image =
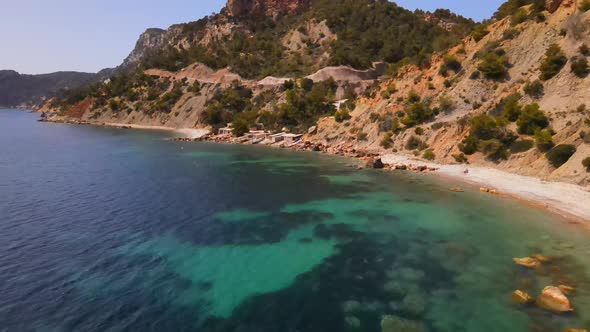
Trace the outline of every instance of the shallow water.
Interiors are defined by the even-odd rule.
[[[349,159],[257,147],[163,141],[167,133],[37,123],[33,114],[0,110],[0,331],[383,331],[399,331],[388,326],[401,318],[412,331],[560,331],[566,327],[590,328],[589,234],[553,215],[507,199],[486,195],[469,188],[465,194],[448,191],[454,184],[435,178],[406,173],[353,170]],[[571,298],[576,313],[559,315],[511,303],[510,293],[518,287],[536,296],[545,285],[569,283],[578,289]],[[511,258],[539,253],[558,258],[552,265],[538,271],[528,271],[514,265]]]

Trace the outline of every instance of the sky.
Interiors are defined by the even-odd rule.
[[[166,28],[173,24],[193,21],[220,10],[227,0],[0,0],[0,69],[12,69],[22,73],[35,74],[59,71],[73,71],[96,72],[104,68],[114,67],[120,64],[133,48],[140,34],[148,28],[153,27]],[[439,0],[396,0],[399,5],[412,10],[416,9],[433,10],[440,7],[446,7],[459,14],[479,20],[490,17],[504,0],[448,0],[444,2]]]

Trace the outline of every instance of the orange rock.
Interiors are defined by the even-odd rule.
[[[513,292],[512,296],[512,300],[517,303],[525,305],[524,304],[532,303],[534,301],[530,295],[520,290],[517,290]]]
[[[558,287],[549,286],[544,288],[541,294],[537,299],[536,303],[540,307],[547,310],[560,313],[574,311],[569,300]]]
[[[569,295],[574,293],[575,292],[575,288],[567,285],[559,285],[558,287],[564,294]]]
[[[542,263],[547,263],[551,262],[551,258],[545,256],[540,254],[534,254],[536,255],[532,255],[531,257],[537,260]]]
[[[588,332],[587,330],[583,329],[568,328],[563,331],[565,332]]]
[[[529,257],[524,257],[526,258],[513,258],[513,260],[516,264],[529,268],[535,268],[540,265],[540,262],[537,260],[533,258]]]
[[[458,187],[457,187],[450,188],[451,191],[456,192],[464,192],[464,190],[462,188]]]

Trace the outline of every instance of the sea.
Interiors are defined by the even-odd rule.
[[[297,152],[266,147],[170,141],[171,132],[132,130],[36,122],[38,114],[13,110],[0,110],[0,331],[104,331],[373,332],[504,332],[545,331],[560,332],[567,328],[590,328],[590,234],[576,223],[509,198],[493,196],[449,179],[400,171],[356,170],[356,160],[310,152]],[[513,302],[512,293],[518,289],[537,297],[545,286],[570,285],[577,290],[568,296],[575,311],[564,314],[551,313],[533,304],[523,305]],[[516,265],[512,258],[544,254],[552,260],[533,270]],[[448,188],[462,186],[466,192],[453,192]]]

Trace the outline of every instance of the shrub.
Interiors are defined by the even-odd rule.
[[[539,98],[543,96],[544,92],[544,88],[543,83],[539,80],[538,80],[531,82],[527,82],[524,87],[524,92],[528,95],[534,98]]]
[[[357,140],[360,141],[366,141],[368,136],[368,134],[364,132],[360,131],[358,132],[357,133]]]
[[[585,44],[583,44],[579,47],[578,51],[579,49],[580,54],[586,56],[590,55],[590,48]]]
[[[391,146],[393,142],[392,137],[393,137],[393,133],[392,132],[389,132],[385,133],[380,143],[380,145],[384,148],[389,149]]]
[[[514,39],[520,33],[517,29],[511,28],[512,29],[507,29],[503,34],[503,39],[508,40]]]
[[[447,54],[443,58],[443,64],[439,72],[441,75],[446,76],[447,71],[452,70],[450,71],[458,72],[460,71],[462,67],[461,63],[457,58],[456,56]]]
[[[552,133],[551,131],[547,129],[542,129],[544,130],[537,130],[534,135],[535,140],[536,144],[538,150],[544,152],[548,151],[554,147],[554,144],[552,138]]]
[[[511,154],[512,153],[520,153],[525,152],[531,149],[534,145],[534,141],[532,140],[518,140],[513,143],[510,147]]]
[[[471,73],[469,79],[474,80],[476,80],[480,78],[481,74],[481,72],[479,71],[475,71]]]
[[[545,54],[545,58],[542,62],[540,68],[541,74],[540,76],[541,80],[545,81],[550,79],[557,75],[565,65],[567,63],[567,59],[560,47],[556,44],[552,44],[548,49]]]
[[[506,55],[500,55],[496,52],[492,52],[485,55],[482,60],[478,66],[478,70],[483,73],[486,78],[491,79],[499,79],[503,77],[507,74],[508,67],[508,61]]]
[[[425,122],[430,119],[434,116],[434,112],[429,106],[424,103],[420,102],[416,102],[405,109],[406,116],[400,121],[408,127],[411,127]]]
[[[579,9],[584,12],[590,10],[590,0],[583,0],[580,2]]]
[[[477,42],[478,42],[484,38],[489,33],[487,25],[483,24],[479,24],[475,26],[471,34],[471,37]]]
[[[584,57],[575,57],[571,59],[571,70],[577,77],[582,78],[587,76],[590,72],[590,68],[589,68],[587,59]]]
[[[191,85],[190,90],[193,94],[197,96],[201,95],[201,85],[199,81],[198,80],[194,80],[196,81]]]
[[[237,137],[240,137],[244,135],[249,132],[249,126],[246,120],[245,119],[237,118],[239,119],[234,119],[233,124],[232,134]]]
[[[345,108],[343,108],[341,109],[334,113],[335,121],[340,123],[350,119],[351,117],[348,110]]]
[[[517,120],[520,116],[522,112],[522,107],[519,103],[521,96],[520,94],[516,93],[504,99],[502,109],[502,117],[509,121],[513,122]]]
[[[423,155],[423,158],[427,160],[432,161],[436,158],[434,151],[431,149],[429,149],[425,151]]]
[[[512,15],[511,22],[512,25],[517,25],[527,20],[529,16],[529,14],[527,10],[523,8],[520,8]]]
[[[415,134],[418,135],[423,135],[424,133],[424,129],[420,127],[416,127],[415,130]]]
[[[450,112],[455,108],[455,104],[454,102],[449,96],[445,95],[441,95],[439,98],[438,102],[438,106],[441,111],[446,113]]]
[[[521,134],[532,135],[538,130],[548,127],[549,123],[548,119],[540,108],[538,104],[535,103],[525,106],[517,121],[518,132]]]
[[[510,155],[507,147],[511,146],[517,137],[511,132],[502,127],[500,123],[489,116],[484,114],[472,118],[470,122],[470,133],[462,142],[459,146],[460,151],[468,155],[470,155],[478,151],[485,153],[489,159],[494,160],[505,159]]]
[[[385,90],[381,92],[380,95],[383,99],[389,99],[391,97],[391,93],[389,91]]]
[[[390,131],[394,132],[394,133],[398,131],[400,126],[398,118],[394,118],[390,115],[388,114],[383,117],[383,118],[380,124],[379,123],[379,128],[380,132],[386,132]]]
[[[421,99],[420,95],[416,94],[418,93],[416,92],[412,90],[413,91],[410,91],[407,98],[407,102],[410,103],[410,104],[419,102]]]
[[[556,146],[548,152],[546,153],[546,157],[552,165],[556,168],[560,167],[567,162],[576,151],[576,147],[572,145],[563,144]]]
[[[468,161],[467,156],[466,158],[465,154],[461,153],[462,154],[456,154],[451,156],[455,159],[455,161],[458,163],[467,163]]]
[[[405,148],[407,150],[423,150],[427,148],[427,147],[426,143],[414,136],[411,136],[406,143]]]
[[[590,157],[585,158],[582,162],[582,165],[586,168],[587,172],[590,172]]]

